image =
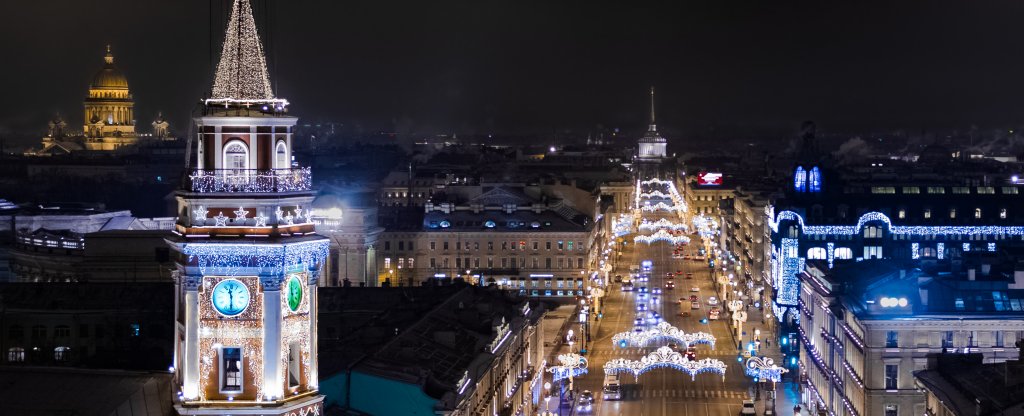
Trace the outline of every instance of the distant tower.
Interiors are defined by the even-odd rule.
[[[655,116],[654,87],[650,88],[650,123],[648,129],[639,141],[638,156],[641,160],[647,159],[650,160],[657,160],[666,157],[666,139],[659,134],[657,130]]]
[[[798,193],[818,193],[822,191],[822,182],[823,182],[820,156],[818,142],[816,138],[816,129],[815,124],[811,121],[806,121],[802,124],[801,131],[801,146],[797,156],[796,163],[793,173],[793,190]]]
[[[317,327],[317,281],[330,241],[315,234],[311,214],[312,191],[309,168],[290,167],[293,129],[298,118],[286,114],[287,100],[274,97],[249,0],[234,1],[210,98],[203,100],[202,115],[195,119],[197,134],[197,165],[177,194],[178,208],[177,236],[171,242],[180,254],[178,270],[183,318],[177,364],[181,396],[176,408],[180,415],[323,415],[322,396],[318,392]]]
[[[167,138],[169,133],[169,124],[162,115],[162,112],[159,112],[157,117],[152,124],[153,130],[153,137],[156,139],[162,140]]]
[[[115,65],[110,45],[107,45],[107,52],[104,58],[105,65],[96,74],[90,84],[88,96],[84,102],[84,130],[86,137],[85,148],[89,150],[114,150],[122,146],[136,144],[136,137],[134,111],[134,102],[125,76]]]

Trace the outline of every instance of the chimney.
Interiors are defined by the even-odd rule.
[[[968,280],[971,281],[975,281],[976,277],[976,269],[972,267],[973,268],[968,269]]]

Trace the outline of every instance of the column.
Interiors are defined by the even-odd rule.
[[[309,319],[309,344],[310,370],[307,376],[307,385],[310,390],[318,389],[318,359],[317,352],[318,348],[317,325],[318,308],[317,299],[318,282],[320,271],[314,268],[309,271],[308,285]]]
[[[282,337],[281,330],[281,296],[280,289],[283,276],[273,275],[271,276],[261,276],[260,282],[263,287],[264,313],[263,325],[264,329],[264,345],[263,364],[264,376],[262,396],[266,399],[272,400],[282,398],[284,393],[281,377],[281,341]]]
[[[183,281],[185,292],[185,327],[186,331],[185,338],[184,364],[182,369],[183,375],[183,396],[187,400],[199,399],[199,368],[200,360],[199,347],[199,317],[198,290],[201,280],[199,276],[185,276]]]

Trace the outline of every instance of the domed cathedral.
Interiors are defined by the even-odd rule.
[[[181,415],[296,415],[324,414],[318,387],[317,332],[317,282],[328,251],[329,240],[315,234],[311,205],[315,195],[311,185],[309,168],[291,166],[292,133],[298,118],[287,114],[287,100],[273,96],[263,50],[249,0],[234,0],[210,96],[202,101],[201,112],[195,119],[197,164],[176,194],[180,214],[170,243],[179,254],[177,272],[180,316],[175,376],[181,392],[175,409]]]
[[[824,164],[827,163],[820,152],[816,134],[816,128],[814,123],[806,120],[801,127],[801,144],[793,170],[792,192],[797,195],[806,194],[818,194],[822,192],[823,186],[823,172],[825,168]]]
[[[653,86],[650,90],[650,123],[647,130],[644,134],[638,141],[638,150],[635,161],[636,171],[639,179],[648,179],[662,176],[663,167],[662,165],[666,158],[667,142],[665,138],[661,136],[657,129],[655,115],[655,91]]]
[[[87,150],[114,150],[120,147],[136,143],[134,103],[126,77],[114,63],[114,57],[108,44],[103,67],[97,72],[89,86],[88,96],[84,103],[84,131],[86,138],[84,145]]]

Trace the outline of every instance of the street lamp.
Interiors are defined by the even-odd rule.
[[[549,405],[549,404],[551,397],[550,391],[551,387],[551,383],[550,382],[546,382],[544,383],[545,393],[546,391],[545,398],[545,412],[546,414],[550,412]]]

